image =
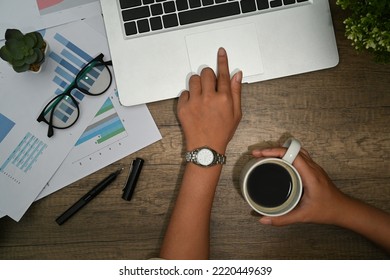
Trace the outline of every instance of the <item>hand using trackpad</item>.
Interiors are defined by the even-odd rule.
[[[223,47],[227,51],[229,62],[229,68],[232,73],[242,70],[245,77],[262,74],[263,72],[263,68],[259,46],[256,30],[254,24],[246,24],[228,28],[213,30],[186,36],[186,41],[192,73],[198,73],[200,69],[209,66],[215,71],[216,70],[217,54],[218,48]]]

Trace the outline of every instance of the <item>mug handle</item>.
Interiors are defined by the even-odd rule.
[[[297,139],[293,138],[289,138],[283,145],[283,147],[288,148],[285,154],[282,159],[286,161],[291,164],[293,163],[300,150],[301,146],[300,142]]]

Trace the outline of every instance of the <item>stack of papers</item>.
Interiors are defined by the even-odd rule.
[[[0,78],[2,86],[0,108],[0,217],[7,215],[16,221],[20,220],[31,204],[36,200],[46,196],[120,159],[161,139],[160,134],[146,106],[123,107],[119,104],[115,81],[106,93],[98,96],[85,96],[80,103],[80,116],[76,124],[65,130],[54,129],[54,137],[47,138],[48,125],[44,123],[38,123],[36,119],[43,108],[57,93],[63,91],[76,75],[72,69],[81,69],[83,65],[100,53],[104,53],[104,60],[110,60],[109,51],[98,1],[94,0],[75,1],[69,0],[56,1],[30,0],[23,0],[23,5],[27,3],[34,7],[32,14],[44,10],[52,19],[56,13],[63,16],[62,25],[46,27],[40,31],[50,46],[43,69],[39,74],[27,73],[15,73],[6,62],[0,60]],[[7,23],[7,17],[2,14],[10,9],[5,3],[0,11],[1,23],[1,30],[9,28],[17,28],[25,33],[32,30],[25,30],[22,26],[32,26],[39,27],[43,24],[48,25],[48,21],[38,21],[32,16],[32,22]],[[66,15],[70,9],[76,10],[79,18],[75,18],[73,13],[66,24]],[[87,17],[81,21],[83,7],[88,7]],[[91,5],[95,6],[96,15],[91,14]],[[8,1],[11,7],[21,1]],[[66,12],[61,12],[62,7],[66,7]],[[27,14],[27,9],[22,10]],[[0,41],[1,46],[5,41]],[[52,12],[48,12],[49,7]]]

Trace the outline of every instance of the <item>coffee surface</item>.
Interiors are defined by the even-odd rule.
[[[275,207],[279,206],[285,202],[291,194],[292,184],[292,180],[289,172],[279,165],[272,163],[265,163],[254,168],[248,177],[247,184],[248,188],[248,193],[251,199],[256,203],[264,207]]]

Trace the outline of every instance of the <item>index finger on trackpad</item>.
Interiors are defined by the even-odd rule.
[[[248,76],[258,75],[263,73],[263,67],[255,24],[245,24],[221,29],[217,29],[199,33],[191,34],[186,36],[186,41],[191,68],[192,72],[199,72],[200,68],[207,66],[216,71],[217,54],[218,48],[223,47],[227,51],[229,62],[229,68],[231,72],[235,72],[237,70],[242,70],[245,77]]]

